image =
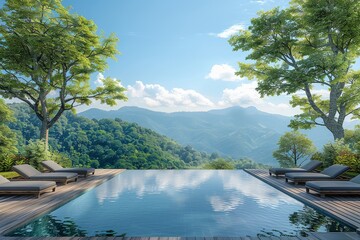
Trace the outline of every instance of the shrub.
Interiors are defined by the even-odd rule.
[[[219,158],[215,160],[205,164],[202,168],[205,169],[235,169],[235,167],[233,163],[220,158]]]
[[[27,161],[26,160],[23,156],[19,155],[14,155],[13,154],[4,156],[3,157],[0,162],[0,172],[3,172],[12,171],[12,166],[16,165],[23,164]]]
[[[52,152],[49,152],[49,156],[48,160],[50,160],[54,161],[59,164],[63,167],[72,167],[72,163],[69,157],[66,155],[62,153],[60,153],[56,151]]]
[[[40,163],[45,160],[50,159],[51,155],[49,151],[45,149],[45,142],[42,140],[30,140],[28,144],[28,145],[25,146],[25,157],[30,165],[31,165],[37,169],[42,169],[42,167]]]
[[[350,167],[351,170],[356,172],[360,172],[360,156],[350,151],[349,151],[344,150],[340,151],[336,157],[335,163],[340,164],[342,164]]]
[[[321,159],[323,162],[323,167],[325,168],[334,164],[335,164],[337,157],[341,152],[351,152],[351,150],[347,144],[345,144],[343,139],[339,139],[341,140],[337,140],[333,143],[329,143],[324,145],[322,154],[321,155]]]

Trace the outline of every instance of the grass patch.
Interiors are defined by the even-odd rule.
[[[14,178],[20,176],[15,172],[0,172],[0,176],[1,175],[4,177],[9,179]]]

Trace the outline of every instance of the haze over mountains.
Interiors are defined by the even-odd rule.
[[[248,157],[258,162],[273,165],[277,164],[276,160],[272,158],[272,153],[277,147],[277,143],[281,135],[290,130],[287,126],[290,121],[290,117],[262,112],[253,107],[246,108],[234,107],[218,110],[213,110],[206,112],[178,112],[170,113],[158,112],[136,107],[123,107],[118,110],[106,111],[98,109],[90,109],[78,114],[91,119],[115,118],[119,118],[125,121],[133,122],[167,136],[184,145],[190,145],[198,150],[210,153],[215,152],[223,156],[230,156],[236,159],[243,157]],[[314,142],[319,149],[333,138],[330,132],[323,127],[317,127],[315,129],[304,131]]]

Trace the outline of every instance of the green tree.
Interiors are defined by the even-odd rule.
[[[297,131],[290,131],[292,132],[287,132],[279,138],[278,144],[279,148],[273,152],[273,157],[278,160],[281,167],[290,167],[301,166],[302,163],[311,157],[312,154],[316,152],[316,149],[311,140],[309,139],[303,134]]]
[[[2,99],[0,99],[0,171],[5,171],[10,170],[12,165],[15,160],[14,159],[14,155],[17,151],[16,144],[16,138],[15,134],[7,125],[8,122],[13,120],[12,112],[11,111],[6,105]]]
[[[41,122],[40,138],[44,139],[47,147],[49,130],[66,110],[74,110],[74,107],[84,104],[89,105],[93,99],[105,104],[114,105],[116,100],[125,100],[124,90],[119,81],[111,78],[104,78],[102,86],[92,87],[90,83],[90,74],[97,72],[103,72],[107,65],[106,60],[110,57],[114,57],[118,52],[116,48],[117,38],[112,35],[108,37],[101,37],[96,34],[97,28],[94,22],[76,14],[71,14],[67,8],[63,7],[60,0],[7,0],[0,12],[0,94],[6,98],[17,98],[29,105]]]
[[[244,62],[239,63],[238,75],[252,79],[256,78],[258,82],[257,91],[263,96],[279,95],[283,93],[293,94],[291,102],[293,107],[300,107],[302,113],[298,115],[291,121],[290,126],[295,129],[301,128],[308,129],[316,125],[325,126],[333,135],[334,139],[344,138],[343,120],[352,113],[355,118],[359,116],[360,95],[358,94],[360,85],[359,81],[360,71],[352,70],[353,64],[360,54],[359,48],[360,44],[360,26],[359,22],[360,8],[360,1],[348,0],[292,0],[289,8],[281,10],[276,8],[266,12],[260,12],[258,17],[251,20],[251,24],[247,30],[240,31],[238,35],[232,37],[229,41],[235,51],[250,51],[246,59],[252,61],[248,63]],[[316,90],[327,92],[327,96],[319,95]],[[299,92],[303,92],[304,96],[295,95]]]
[[[203,165],[202,169],[227,169],[231,170],[236,168],[235,167],[233,163],[224,159],[220,158],[217,159],[212,161],[211,161]]]

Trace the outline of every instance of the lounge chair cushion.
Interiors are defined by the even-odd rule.
[[[41,162],[43,166],[44,166],[50,170],[51,171],[55,171],[63,169],[63,167],[55,162],[50,160],[46,160],[48,161],[43,161]]]
[[[285,173],[296,172],[306,172],[306,170],[302,168],[272,168],[268,170],[270,171],[269,172],[274,174],[277,175],[284,175]]]
[[[286,172],[285,177],[293,180],[313,180],[332,179],[329,176],[321,173],[307,172],[299,172],[295,173],[287,173]]]
[[[15,192],[19,191],[20,192],[25,192],[29,191],[33,192],[35,191],[39,191],[52,187],[56,187],[56,183],[52,181],[14,181],[10,182],[11,181],[4,183],[0,184],[0,193],[1,191],[5,192],[8,191]]]
[[[322,162],[317,160],[312,160],[308,162],[308,163],[301,167],[301,168],[306,170],[307,171],[312,171],[316,169],[318,167],[322,165]]]
[[[25,178],[29,178],[33,176],[40,175],[41,175],[41,172],[40,172],[34,168],[30,165],[26,164],[21,164],[23,165],[19,165],[13,166],[13,170],[20,174],[21,176]]]
[[[306,183],[306,187],[308,187],[312,189],[314,189],[321,192],[322,191],[335,191],[333,192],[340,191],[360,191],[360,184],[349,181],[309,181]]]
[[[8,179],[0,175],[0,184],[6,183],[11,181],[8,180]]]
[[[360,184],[360,173],[359,175],[351,179],[350,180],[350,181],[355,183]]]
[[[268,172],[277,175],[284,175],[285,173],[296,172],[306,172],[315,170],[315,169],[321,165],[322,165],[322,162],[316,160],[312,160],[308,162],[308,163],[301,167],[295,168],[270,168]]]
[[[64,173],[66,172],[58,173],[53,172],[51,173],[41,173],[31,166],[27,164],[22,164],[24,165],[19,165],[13,166],[13,170],[20,174],[23,178],[33,180],[64,182],[66,183],[69,180],[77,180],[78,174],[76,173]]]
[[[80,175],[88,175],[94,172],[96,170],[93,168],[65,168],[63,169],[54,171],[57,172],[69,172],[76,173]]]
[[[68,172],[77,173],[77,174],[86,176],[95,172],[95,168],[64,168],[55,162],[50,160],[46,161],[41,162],[43,166],[53,172]]]
[[[345,172],[350,168],[344,165],[336,164],[335,164],[323,170],[321,173],[327,175],[331,178],[335,178]]]
[[[39,175],[29,177],[31,178],[29,179],[36,180],[43,180],[60,181],[64,181],[68,179],[76,178],[77,177],[77,173],[62,172],[60,173],[53,172],[51,173],[43,173]]]

